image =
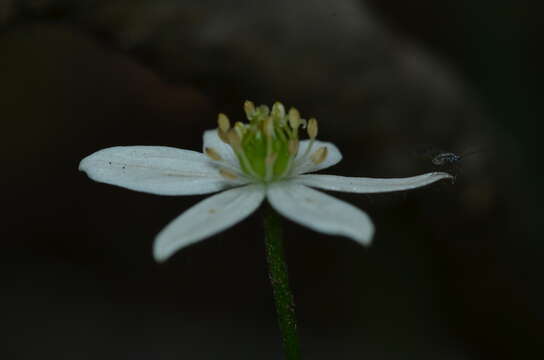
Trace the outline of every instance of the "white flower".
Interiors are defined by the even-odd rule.
[[[237,223],[255,211],[266,197],[274,209],[287,218],[321,233],[346,236],[364,245],[370,244],[374,231],[373,223],[364,212],[349,204],[311,188],[356,193],[377,193],[408,190],[424,186],[445,178],[451,178],[450,174],[435,172],[412,177],[387,179],[347,177],[317,174],[306,174],[336,165],[343,156],[334,144],[315,140],[317,133],[317,121],[301,119],[297,110],[292,108],[286,115],[283,105],[275,103],[271,111],[265,106],[256,107],[247,100],[245,108],[249,123],[245,124],[238,122],[231,128],[228,118],[224,114],[219,115],[219,129],[206,131],[204,135],[203,153],[187,150],[158,146],[125,146],[103,149],[83,159],[78,167],[93,180],[123,187],[133,190],[161,195],[191,195],[221,192],[199,202],[174,220],[159,233],[154,242],[154,256],[157,261],[163,261],[180,249],[211,236]],[[298,134],[300,128],[305,128],[310,140],[299,141]]]

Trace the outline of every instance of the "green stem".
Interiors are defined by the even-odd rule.
[[[269,273],[269,277],[271,282],[282,340],[284,352],[287,360],[299,360],[300,356],[296,322],[294,300],[289,288],[287,264],[284,259],[281,218],[271,206],[267,204],[264,211],[265,244]]]

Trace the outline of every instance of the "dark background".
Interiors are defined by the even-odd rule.
[[[427,145],[459,153],[482,150],[462,160],[455,184],[444,183],[411,192],[370,196],[335,194],[369,212],[378,229],[372,247],[364,248],[345,238],[325,236],[286,221],[286,244],[304,359],[509,359],[542,357],[543,314],[541,216],[541,54],[542,23],[537,1],[336,1],[119,1],[15,1],[0,1],[0,104],[4,222],[0,252],[2,359],[66,358],[87,359],[281,359],[281,348],[265,265],[260,212],[222,234],[183,250],[162,266],[152,260],[151,242],[162,226],[203,197],[157,197],[93,182],[77,170],[78,161],[94,151],[113,145],[164,145],[200,150],[202,131],[214,127],[217,112],[225,112],[233,119],[241,118],[244,99],[270,104],[277,99],[320,121],[320,139],[338,144],[345,160],[326,172],[350,176],[401,177],[434,170],[429,158],[417,150]]]

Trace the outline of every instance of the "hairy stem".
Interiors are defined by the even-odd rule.
[[[274,209],[270,206],[266,204],[264,212],[265,243],[269,274],[269,277],[271,282],[282,340],[284,352],[287,360],[300,360],[299,343],[297,333],[297,327],[295,313],[295,309],[293,297],[289,288],[287,265],[284,258],[284,254],[282,236],[282,226],[281,219]]]

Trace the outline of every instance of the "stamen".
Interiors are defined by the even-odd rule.
[[[274,164],[277,158],[278,154],[277,153],[268,154],[265,160],[265,167],[266,165],[265,176],[266,180],[268,181],[272,179],[273,171]]]
[[[253,116],[255,112],[255,108],[254,103],[248,100],[247,99],[244,103],[244,110],[246,114],[247,119],[250,120]]]
[[[237,121],[239,122],[236,122],[233,128],[237,133],[240,139],[242,139],[246,130],[246,129],[245,125],[241,122]]]
[[[256,174],[252,167],[250,162],[241,144],[241,138],[239,134],[241,130],[236,127],[232,129],[227,133],[228,142],[231,147],[234,151],[239,157],[240,161],[247,170],[252,176],[256,176]]]
[[[225,133],[229,131],[230,127],[230,122],[228,118],[225,114],[221,113],[218,116],[218,126],[220,131]]]
[[[317,137],[318,131],[318,127],[317,120],[314,118],[308,119],[307,132],[310,139],[314,139]]]
[[[294,130],[296,131],[301,124],[300,114],[297,109],[293,108],[290,108],[288,115],[288,119],[290,127]]]
[[[269,107],[266,105],[261,105],[255,110],[257,111],[263,116],[268,116],[270,112]]]
[[[269,116],[269,117],[266,118],[262,124],[262,130],[264,134],[268,137],[271,137],[274,133],[274,123],[273,118]]]
[[[281,177],[287,176],[291,171],[297,152],[298,154],[300,142],[296,139],[290,139],[288,143],[288,150],[290,157],[289,157],[287,165],[285,169],[281,175]]]
[[[221,113],[218,116],[218,135],[221,140],[226,143],[229,144],[229,140],[228,139],[227,134],[230,128],[230,122],[228,118],[225,114]]]
[[[285,116],[285,109],[283,105],[279,102],[275,102],[272,107],[272,113],[271,111],[272,116],[277,117],[281,119]]]
[[[273,173],[273,169],[274,163],[277,157],[277,153],[272,153],[272,137],[274,133],[274,120],[272,116],[268,116],[263,122],[263,132],[266,137],[266,146],[265,169],[265,178],[267,181],[271,180]]]
[[[291,139],[288,143],[288,150],[290,155],[293,156],[297,154],[298,152],[299,146],[299,142],[300,141]]]
[[[228,138],[227,133],[222,131],[219,129],[218,129],[217,133],[220,139],[225,143],[230,145]]]
[[[219,171],[222,176],[230,180],[234,180],[238,178],[238,176],[233,172],[227,169],[223,168],[222,167]]]
[[[294,156],[291,156],[288,160],[288,161],[287,165],[285,169],[282,173],[280,177],[282,177],[282,178],[290,174],[292,168],[294,163]]]
[[[219,154],[217,151],[212,148],[208,147],[206,147],[205,150],[206,155],[212,159],[213,160],[218,161],[222,161],[223,159]]]
[[[235,129],[231,129],[226,133],[226,137],[228,141],[228,144],[232,147],[234,151],[239,153],[242,152],[241,141],[240,137],[238,133]]]
[[[309,143],[304,153],[301,158],[301,161],[305,161],[308,156],[310,153],[314,144],[315,140],[315,138],[311,138],[309,141]]]
[[[316,150],[310,157],[311,159],[316,165],[322,163],[326,158],[328,154],[328,148],[324,146]]]

